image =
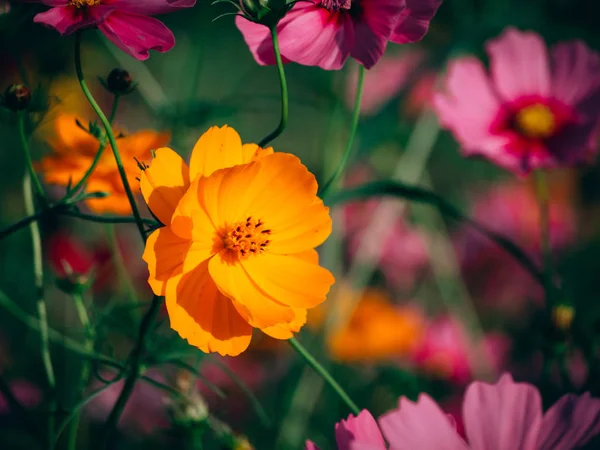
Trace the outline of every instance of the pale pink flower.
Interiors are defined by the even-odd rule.
[[[465,384],[471,381],[474,373],[478,370],[488,373],[496,373],[504,366],[510,349],[510,341],[505,335],[494,332],[486,333],[479,344],[473,343],[461,325],[454,317],[444,316],[436,319],[429,323],[423,338],[413,354],[413,360],[420,369],[458,384]]]
[[[17,379],[10,382],[10,388],[15,398],[26,408],[35,408],[41,403],[43,395],[41,391],[37,386],[26,380],[22,379]],[[0,414],[6,414],[11,412],[8,402],[4,396],[0,393]]]
[[[303,65],[318,66],[327,70],[341,69],[348,58],[352,57],[368,69],[374,66],[382,56],[389,41],[396,43],[406,43],[418,41],[426,34],[429,24],[442,0],[315,0],[313,1],[298,1],[277,26],[281,52],[284,62],[292,61]],[[266,26],[252,22],[238,15],[235,21],[256,61],[262,65],[275,65],[275,58],[269,30]]]
[[[399,408],[383,415],[379,420],[380,432],[371,415],[365,411],[355,418],[351,416],[336,427],[336,439],[339,427],[348,429],[347,440],[338,443],[338,450],[385,450],[386,446],[382,438],[381,432],[392,450],[570,450],[582,446],[600,432],[600,399],[591,398],[588,392],[580,396],[569,394],[562,397],[544,414],[540,393],[534,386],[526,383],[516,383],[509,374],[504,374],[496,384],[474,382],[467,388],[462,409],[466,438],[462,438],[457,431],[453,418],[442,411],[432,398],[422,393],[415,403],[402,396],[399,402]],[[308,442],[305,450],[318,450],[315,444]]]
[[[34,21],[55,29],[63,35],[67,35],[79,29],[92,27],[96,27],[112,42],[123,51],[140,60],[146,60],[149,56],[149,50],[155,50],[161,52],[169,51],[175,44],[173,33],[160,21],[148,16],[172,12],[182,8],[194,7],[196,0],[26,0],[40,2],[53,8],[35,16]]]
[[[574,165],[587,162],[596,150],[595,138],[600,117],[600,56],[580,41],[559,43],[549,51],[539,35],[510,28],[500,36],[488,42],[486,48],[490,58],[490,76],[478,59],[471,57],[459,58],[450,64],[445,86],[447,92],[436,94],[434,101],[441,124],[452,131],[461,145],[464,156],[480,155],[517,174],[527,174],[533,169]]]
[[[386,54],[374,68],[366,73],[364,83],[364,88],[361,105],[361,115],[370,116],[377,114],[382,108],[402,91],[411,80],[419,66],[423,63],[426,55],[423,51],[411,49],[397,54]],[[353,70],[346,80],[344,97],[347,107],[351,109],[354,102],[358,79],[358,70]]]

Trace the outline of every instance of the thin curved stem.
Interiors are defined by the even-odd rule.
[[[95,100],[84,78],[81,61],[81,31],[76,31],[75,44],[75,65],[78,80],[82,90],[88,101],[98,116],[104,127],[115,159],[124,189],[126,193],[135,218],[138,229],[144,242],[146,239],[146,235],[142,219],[137,206],[134,195],[129,184],[127,177],[117,145],[115,137],[111,126],[103,111]]]
[[[353,414],[358,415],[361,410],[350,398],[329,372],[313,357],[301,343],[294,338],[290,338],[288,341],[294,349],[323,379],[337,394],[344,403],[346,404]]]
[[[258,143],[259,147],[264,147],[283,133],[287,125],[289,109],[289,100],[287,82],[280,50],[276,28],[274,25],[270,30],[274,50],[280,82],[281,94],[281,115],[280,122],[277,128]]]
[[[118,109],[120,97],[120,94],[115,94],[111,111],[109,118],[109,122],[112,126],[112,122],[113,124]]]
[[[539,206],[540,228],[540,242],[544,264],[544,286],[546,294],[546,298],[547,306],[551,308],[554,300],[554,265],[553,261],[550,231],[549,200],[548,185],[546,175],[541,169],[534,173],[537,197]]]
[[[25,127],[25,117],[24,112],[18,112],[18,123],[19,135],[24,156],[28,172],[37,194],[40,198],[45,199],[45,194],[43,188],[39,179],[35,171],[31,157],[30,151],[26,134]]]
[[[133,223],[137,223],[137,219],[135,217],[127,216],[104,216],[88,214],[77,211],[69,210],[59,211],[58,214],[80,219],[97,223],[116,224]],[[142,218],[142,224],[146,224],[150,226],[156,225],[156,221],[152,219],[146,219]]]
[[[364,88],[365,69],[363,65],[360,65],[359,68],[357,89],[354,103],[350,133],[345,150],[339,165],[334,173],[321,189],[319,194],[324,200],[343,173],[350,159],[357,130],[360,116],[360,110]]]
[[[76,193],[83,188],[85,184],[88,180],[94,171],[101,158],[106,147],[106,144],[102,142],[99,147],[93,160],[90,166],[78,183],[71,189],[68,195],[70,196],[72,193]]]

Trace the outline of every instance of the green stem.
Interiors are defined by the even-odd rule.
[[[320,375],[323,379],[337,394],[341,399],[349,408],[353,414],[358,415],[361,410],[350,398],[333,377],[306,349],[301,343],[294,338],[290,338],[288,341],[294,349],[307,363],[311,367]]]
[[[64,211],[60,211],[59,214],[92,222],[110,224],[115,224],[136,223],[137,221],[136,217],[126,216],[105,216],[82,213],[78,211],[70,210],[66,210]],[[158,223],[152,219],[146,219],[142,218],[142,224],[146,224],[150,226],[154,226]],[[0,237],[2,237],[1,233]]]
[[[48,424],[48,441],[50,445],[54,440],[54,425],[56,404],[54,400],[56,384],[56,380],[51,358],[48,333],[48,325],[46,305],[44,297],[44,289],[43,260],[41,238],[38,223],[33,221],[30,225],[33,253],[34,283],[36,292],[37,306],[40,328],[40,339],[42,359],[51,397]],[[33,215],[34,209],[33,193],[31,183],[31,175],[27,173],[24,179],[24,199],[26,212]]]
[[[81,61],[81,31],[76,31],[75,46],[75,65],[78,80],[82,90],[88,101],[98,116],[104,127],[115,159],[124,189],[126,193],[135,218],[138,229],[143,240],[146,241],[146,235],[142,219],[137,206],[134,195],[129,184],[127,177],[116,142],[116,140],[111,125],[100,107],[94,98],[84,78]]]
[[[282,134],[286,127],[288,119],[289,106],[289,102],[287,82],[280,50],[276,28],[274,25],[270,30],[276,60],[280,83],[281,95],[281,115],[280,122],[277,128],[259,142],[259,146],[264,148],[269,143]]]
[[[126,264],[118,242],[113,224],[107,224],[106,226],[107,238],[111,253],[111,258],[116,270],[119,283],[119,288],[124,287],[125,290],[130,302],[135,302],[137,298],[136,290],[132,280],[127,271]]]
[[[31,157],[27,138],[25,128],[25,112],[18,112],[18,126],[21,145],[24,155],[28,172],[37,194],[41,199],[45,199],[44,191],[40,181],[35,171]]]
[[[360,116],[360,109],[364,87],[365,69],[363,65],[359,65],[358,81],[353,110],[350,133],[342,159],[336,170],[320,191],[321,198],[325,199],[331,189],[342,175],[350,159],[357,130]]]
[[[114,121],[118,108],[120,98],[120,94],[115,94],[111,111],[109,118],[109,122],[111,126]]]
[[[162,299],[158,296],[154,296],[152,302],[148,311],[142,320],[140,327],[136,344],[129,357],[131,370],[125,380],[123,388],[103,427],[102,448],[106,448],[122,413],[132,393],[136,383],[141,373],[142,360],[146,347],[146,338],[153,325],[162,303]]]
[[[537,197],[539,206],[540,218],[540,241],[544,264],[544,284],[546,295],[547,306],[551,309],[554,299],[554,267],[552,253],[550,230],[549,201],[548,185],[546,175],[541,169],[534,173]]]
[[[71,189],[67,195],[69,196],[78,192],[83,188],[90,177],[94,171],[101,158],[106,147],[106,144],[102,141],[90,166],[78,183]]]

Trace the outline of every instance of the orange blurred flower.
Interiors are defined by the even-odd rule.
[[[71,114],[61,114],[55,119],[53,128],[45,139],[54,152],[41,160],[38,167],[47,183],[68,186],[70,179],[73,186],[82,178],[91,165],[100,147],[100,140],[81,127],[88,122]],[[85,203],[91,210],[100,213],[130,214],[131,208],[125,191],[109,144],[107,144],[98,164],[87,183],[87,192],[101,191],[110,194],[107,198],[89,199]],[[142,130],[129,135],[117,134],[117,143],[130,185],[135,185],[136,179],[141,173],[134,158],[145,160],[151,150],[167,145],[170,139],[170,133]]]
[[[421,338],[424,327],[424,321],[421,315],[415,308],[394,306],[384,292],[376,289],[368,289],[362,294],[353,312],[354,303],[351,291],[341,289],[339,303],[333,311],[342,318],[328,338],[328,345],[333,358],[338,361],[353,362],[371,362],[380,361],[407,355],[413,350]]]
[[[230,127],[211,127],[199,140],[192,151],[190,167],[172,149],[162,148],[156,151],[156,158],[141,176],[141,190],[148,205],[156,217],[166,225],[149,236],[143,257],[149,267],[149,283],[156,295],[165,295],[171,327],[191,344],[206,352],[217,352],[223,355],[238,355],[248,347],[254,327],[277,339],[289,339],[306,321],[306,311],[324,301],[334,279],[330,272],[319,266],[315,248],[329,236],[332,226],[329,210],[317,196],[317,181],[296,156],[284,153],[273,153],[272,148],[263,149],[254,144],[243,145],[237,132]]]

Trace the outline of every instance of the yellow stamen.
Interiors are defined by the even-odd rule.
[[[77,8],[82,8],[99,5],[100,4],[102,0],[69,0],[68,2],[69,6],[73,6]]]
[[[261,220],[256,220],[249,216],[245,221],[234,224],[231,228],[223,237],[223,243],[225,248],[240,258],[244,259],[252,255],[260,254],[266,250],[270,242],[269,237],[271,230],[266,228]]]
[[[528,138],[544,139],[553,135],[555,131],[556,125],[555,117],[551,110],[546,106],[542,104],[534,104],[521,109],[516,115],[516,125],[519,131]]]

